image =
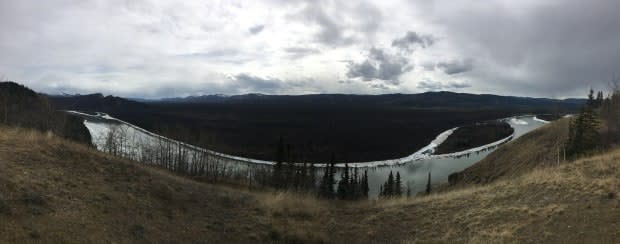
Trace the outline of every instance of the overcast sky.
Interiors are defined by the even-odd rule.
[[[574,0],[498,0],[476,1],[465,0],[343,1],[302,0],[234,1],[100,0],[20,0],[16,1],[0,1],[0,77],[22,83],[40,92],[82,94],[99,92],[121,96],[151,98],[211,94],[263,93],[268,94],[353,93],[373,94],[388,93],[413,93],[442,90],[462,92],[561,98],[583,96],[589,87],[605,88],[615,74],[620,76],[620,1]]]

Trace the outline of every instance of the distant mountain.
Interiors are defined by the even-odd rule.
[[[223,102],[227,101],[230,97],[225,95],[220,94],[216,94],[214,95],[192,96],[185,97],[167,98],[156,100],[150,100],[146,102],[154,102],[175,103],[216,103]]]
[[[221,103],[240,104],[246,103],[257,104],[274,104],[301,105],[305,104],[316,105],[348,105],[381,106],[385,105],[390,106],[403,106],[423,108],[454,107],[527,107],[548,106],[577,107],[584,103],[586,99],[568,99],[562,100],[543,98],[517,97],[511,96],[503,96],[488,94],[475,94],[444,92],[428,92],[417,94],[395,94],[371,95],[327,94],[299,95],[275,95],[253,94],[227,96],[217,95],[194,96],[182,98],[168,98],[157,100],[150,100],[149,103],[176,103],[201,104]]]
[[[138,109],[145,109],[149,107],[146,104],[139,102],[119,97],[111,96],[104,96],[99,93],[94,94],[82,95],[47,95],[48,99],[59,109],[68,110],[75,110],[95,112],[97,111],[111,113],[126,111],[130,111]]]

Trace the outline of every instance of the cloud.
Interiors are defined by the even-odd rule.
[[[264,78],[253,76],[249,74],[242,73],[231,77],[234,85],[238,87],[253,90],[264,91],[271,90],[275,90],[281,88],[286,83],[280,79],[270,78]]]
[[[465,0],[457,0],[448,2],[434,1],[434,5],[416,1],[415,6],[432,18],[433,22],[443,30],[442,42],[453,47],[448,50],[443,50],[459,57],[477,57],[475,70],[462,74],[486,92],[550,97],[583,96],[590,86],[600,89],[605,89],[605,84],[620,67],[620,49],[616,48],[620,40],[620,32],[614,30],[614,26],[620,26],[620,15],[616,14],[620,6],[620,1],[608,0],[597,0],[585,4],[578,0],[552,1],[526,1],[512,2],[507,5],[502,1],[488,1],[473,4]]]
[[[403,50],[412,51],[415,44],[417,44],[422,47],[425,48],[434,44],[435,40],[436,39],[429,35],[420,35],[412,31],[408,31],[403,37],[393,40],[391,46],[395,47]]]
[[[347,65],[348,70],[346,74],[348,78],[358,78],[364,81],[381,80],[390,85],[396,85],[400,84],[399,78],[401,74],[405,73],[412,70],[413,66],[409,64],[409,62],[407,58],[401,56],[388,53],[382,49],[372,47],[370,50],[365,60],[359,63],[351,62]]]
[[[371,39],[379,29],[382,18],[382,13],[376,6],[368,2],[325,1],[321,0],[315,1],[302,1],[304,6],[300,12],[289,15],[293,19],[302,19],[304,25],[311,24],[319,28],[314,32],[313,41],[332,47],[345,46],[350,46],[362,39]]]
[[[264,30],[265,26],[263,25],[258,25],[254,26],[248,29],[248,30],[252,35],[256,35],[260,33]]]
[[[320,50],[315,48],[295,47],[288,47],[290,48],[285,48],[284,50],[287,54],[289,58],[293,59],[297,59],[305,57],[309,55],[318,54],[321,52]]]
[[[474,63],[472,59],[464,59],[466,60],[457,61],[441,62],[437,64],[437,67],[445,73],[449,75],[450,75],[467,72],[472,70],[474,67]]]
[[[262,77],[245,73],[241,73],[228,77],[229,81],[222,85],[220,89],[226,90],[227,95],[231,93],[236,94],[255,93],[274,94],[295,94],[309,89],[315,81],[311,79],[285,80],[271,77]]]
[[[379,91],[377,83],[400,92],[418,92],[418,77],[428,77],[432,80],[444,80],[447,74],[467,81],[468,87],[448,86],[466,92],[552,97],[582,96],[589,87],[604,89],[611,78],[620,68],[620,32],[615,31],[620,24],[620,0],[595,0],[585,4],[580,0],[519,1],[491,0],[482,2],[465,0],[438,1],[404,0],[385,1],[273,0],[230,2],[210,5],[200,1],[179,1],[175,2],[151,0],[117,2],[113,1],[20,0],[16,1],[0,1],[0,71],[9,79],[24,83],[40,92],[77,91],[82,93],[105,92],[111,94],[133,96],[174,96],[197,92],[214,93],[262,92],[295,93],[310,91],[365,93]],[[239,77],[242,81],[228,79],[225,74],[247,74],[255,79]],[[438,85],[428,82],[419,87],[431,88]]]
[[[460,89],[472,87],[469,83],[461,82],[451,82],[445,83],[434,81],[427,79],[420,81],[417,84],[417,88],[428,91],[438,91],[447,90]]]

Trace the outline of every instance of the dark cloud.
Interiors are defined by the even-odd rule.
[[[472,59],[464,59],[466,60],[457,61],[441,62],[437,64],[437,68],[441,70],[445,73],[449,75],[450,75],[467,72],[472,70],[474,67],[474,63]]]
[[[416,44],[424,48],[430,46],[435,43],[435,38],[429,35],[420,35],[417,33],[412,31],[408,31],[403,37],[393,40],[391,45],[394,47],[404,50],[406,50],[411,51]]]
[[[258,34],[264,30],[265,26],[263,25],[258,25],[254,26],[248,29],[249,32],[253,35],[254,35]]]
[[[290,15],[294,19],[302,19],[307,24],[314,24],[318,27],[318,31],[314,35],[314,41],[330,46],[346,46],[354,44],[362,39],[372,39],[379,28],[382,21],[382,15],[378,8],[370,3],[363,2],[327,1],[318,0],[314,1],[301,1],[305,5],[300,13]]]
[[[429,80],[425,80],[418,82],[417,87],[418,88],[423,90],[432,91],[450,90],[455,89],[460,89],[467,88],[471,87],[471,85],[467,83],[461,82],[451,82],[445,83]]]
[[[473,4],[469,1],[457,0],[446,2],[433,1],[434,5],[423,1],[417,1],[415,7],[419,8],[447,33],[445,40],[459,48],[453,53],[463,57],[476,57],[476,69],[466,74],[479,87],[487,87],[489,92],[507,92],[515,94],[535,96],[580,96],[591,86],[603,88],[610,77],[620,69],[620,32],[615,31],[620,24],[620,1],[610,0],[598,0],[585,2],[578,0],[550,1],[528,1],[512,2],[508,5],[500,1],[486,1],[485,3]]]
[[[284,50],[287,54],[289,58],[296,59],[304,57],[309,55],[318,54],[320,53],[320,50],[315,48],[295,47],[291,47],[289,48],[285,48]]]
[[[319,1],[313,3],[308,3],[305,8],[303,12],[303,16],[309,21],[317,24],[320,28],[315,37],[317,41],[325,44],[332,45],[348,45],[354,42],[353,36],[344,35],[344,26],[341,26],[340,22],[332,15],[328,14]]]
[[[313,79],[291,80],[286,80],[270,77],[261,77],[245,73],[241,73],[229,78],[230,82],[227,83],[219,89],[226,91],[225,94],[240,94],[254,92],[269,94],[280,94],[297,93],[298,91],[308,87],[315,82]]]
[[[269,90],[275,90],[281,88],[286,83],[280,79],[270,78],[264,78],[253,76],[249,74],[242,73],[233,77],[232,81],[239,87],[244,87],[262,91]]]
[[[395,55],[387,53],[384,50],[376,48],[371,48],[365,60],[360,63],[350,62],[348,66],[347,78],[359,78],[364,81],[381,80],[390,85],[396,85],[400,84],[399,77],[404,73],[411,71],[414,68],[409,63],[408,59],[399,55]]]

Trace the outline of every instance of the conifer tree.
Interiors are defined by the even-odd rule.
[[[600,136],[598,132],[599,121],[598,121],[595,109],[597,103],[594,99],[593,92],[594,91],[590,90],[587,103],[576,117],[570,121],[568,137],[566,143],[565,148],[567,156],[573,158],[579,155],[595,149],[600,143]]]
[[[343,173],[341,174],[341,178],[339,182],[338,183],[337,190],[338,198],[342,200],[350,198],[349,197],[349,173],[348,164],[345,164],[345,168]]]
[[[286,151],[284,160],[287,164],[287,168],[285,177],[285,181],[283,183],[284,188],[287,188],[295,184],[296,169],[295,165],[291,159],[291,144],[286,144]]]
[[[333,198],[335,195],[334,189],[335,181],[335,155],[332,153],[329,166],[327,182],[327,192],[328,198]]]
[[[428,175],[428,179],[426,187],[426,194],[430,194],[431,192],[431,172],[429,171]]]
[[[284,154],[285,154],[283,138],[284,137],[280,136],[277,148],[276,155],[276,163],[273,169],[272,180],[272,184],[274,188],[279,189],[283,188],[283,170]]]
[[[315,190],[316,184],[316,168],[314,164],[315,163],[310,163],[309,173],[308,180],[308,186],[311,191]]]
[[[329,187],[328,188],[329,182],[330,168],[327,164],[324,171],[324,174],[321,180],[319,188],[319,196],[322,197],[326,198],[330,198],[330,194]]]
[[[347,163],[345,163],[344,174],[343,172],[344,177],[343,177],[345,181],[344,184],[345,182],[345,187],[347,187],[347,188],[345,188],[346,191],[348,187],[348,186],[350,182],[350,176],[351,178],[349,168]]]
[[[401,186],[402,188],[401,178],[399,172],[397,171],[396,177],[394,190],[394,194],[397,196],[401,196],[402,194]]]
[[[368,181],[368,177],[367,170],[365,170],[362,182],[362,193],[365,198],[369,197],[368,196],[369,190]]]
[[[386,185],[384,189],[384,190],[386,193],[386,195],[390,197],[394,195],[394,177],[392,172],[391,170],[387,180]]]

